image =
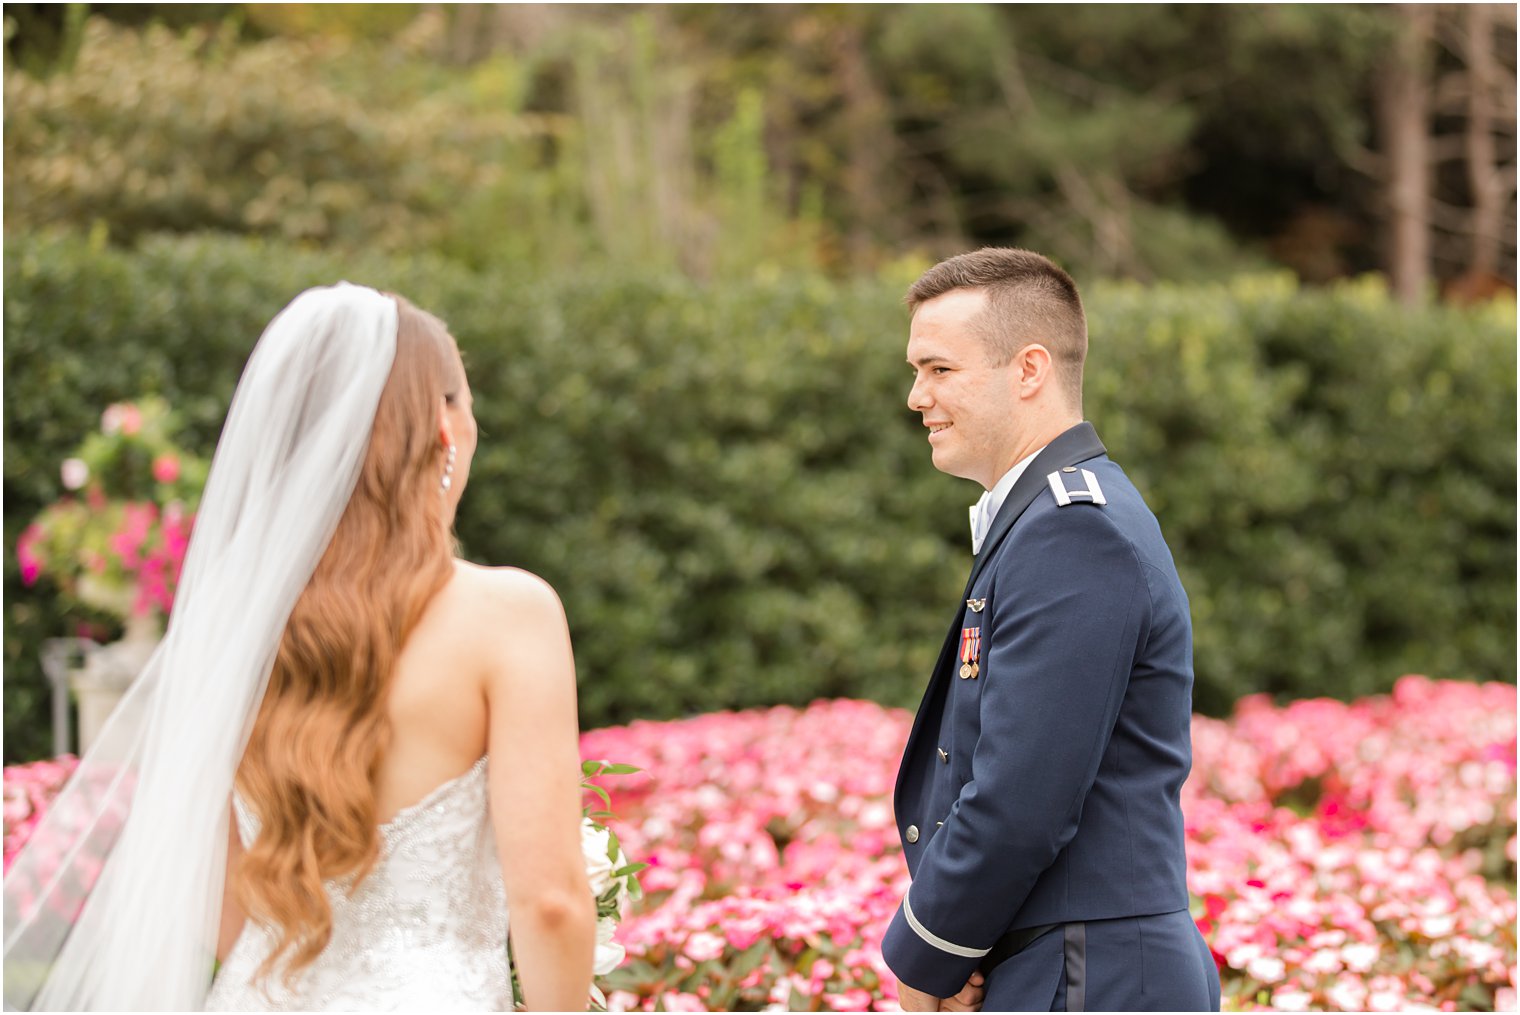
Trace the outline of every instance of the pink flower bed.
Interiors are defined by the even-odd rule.
[[[1365,1010],[1514,1009],[1516,993],[1516,689],[1512,685],[1441,682],[1406,676],[1391,694],[1347,704],[1315,699],[1277,708],[1264,698],[1245,698],[1230,720],[1194,719],[1194,773],[1184,792],[1194,913],[1220,964],[1226,1008]],[[617,932],[629,959],[604,982],[614,1010],[754,1010],[778,1004],[798,1011],[895,1009],[895,981],[881,962],[878,942],[908,882],[891,814],[891,787],[912,716],[862,701],[822,701],[804,709],[781,708],[590,731],[582,739],[582,755],[638,765],[643,773],[603,780],[613,794],[614,826],[629,857],[652,865],[641,875],[646,894]],[[61,760],[5,770],[5,865],[72,762]]]
[[[1194,913],[1220,964],[1226,1008],[1375,1010],[1515,1008],[1516,688],[1405,677],[1391,694],[1348,703],[1309,699],[1279,709],[1262,696],[1244,699],[1230,720],[1194,720],[1195,771],[1184,792]],[[618,832],[629,855],[652,864],[642,877],[647,896],[619,930],[630,959],[606,981],[613,1009],[752,1010],[779,1003],[797,1011],[895,1009],[895,981],[880,960],[879,940],[908,882],[889,806],[898,759],[911,724],[909,713],[855,701],[824,701],[803,710],[784,708],[590,731],[582,739],[583,756],[638,764],[645,772],[611,782]]]

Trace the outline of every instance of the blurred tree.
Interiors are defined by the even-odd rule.
[[[9,67],[5,73],[6,229],[70,226],[101,229],[113,242],[130,243],[149,233],[212,230],[258,234],[344,248],[444,249],[474,263],[486,244],[496,256],[536,257],[538,239],[553,244],[560,232],[560,205],[547,190],[537,147],[564,124],[520,113],[525,94],[519,67],[501,60],[462,79],[457,72],[440,82],[437,69],[408,56],[408,45],[426,45],[426,38],[400,37],[384,52],[329,35],[242,42],[237,21],[177,34],[160,25],[132,32],[92,17],[71,72],[43,78]]]
[[[1429,51],[1436,11],[1430,5],[1404,4],[1397,9],[1401,23],[1397,43],[1378,78],[1377,103],[1382,131],[1388,214],[1388,272],[1395,297],[1409,305],[1423,300],[1430,275],[1429,230],[1431,191]]]
[[[1055,253],[1079,270],[1144,277],[1226,273],[1253,259],[1237,238],[1264,240],[1285,229],[1306,204],[1329,202],[1326,153],[1336,151],[1338,137],[1362,138],[1361,89],[1378,45],[1376,22],[1354,7],[1062,6],[978,6],[898,9],[884,27],[882,53],[918,195],[947,194],[974,240],[1023,243]],[[945,187],[922,184],[938,175],[961,182]]]
[[[1471,271],[1491,275],[1499,268],[1499,253],[1504,233],[1506,199],[1515,195],[1514,166],[1510,165],[1508,179],[1497,159],[1493,128],[1500,120],[1496,113],[1508,97],[1510,112],[1514,107],[1516,80],[1515,67],[1502,68],[1493,48],[1497,12],[1489,5],[1475,4],[1465,9],[1460,43],[1467,70],[1467,122],[1465,132],[1466,161],[1472,195]],[[1511,23],[1514,19],[1514,7],[1506,7]]]
[[[148,5],[8,5],[8,74],[101,80],[99,66],[77,63],[85,10],[120,23],[217,24],[218,57],[195,64],[175,121],[153,121],[170,85],[151,75],[92,106],[81,80],[73,105],[48,107],[42,154],[7,139],[14,226],[103,221],[116,241],[158,228],[272,229],[239,219],[253,171],[300,181],[274,197],[295,209],[276,231],[317,243],[368,243],[383,229],[475,265],[525,258],[562,264],[593,256],[671,265],[696,275],[769,264],[810,264],[842,274],[876,268],[906,250],[936,255],[987,242],[1043,248],[1082,276],[1220,277],[1274,258],[1315,282],[1386,266],[1408,294],[1433,275],[1455,294],[1489,292],[1514,282],[1514,9],[1502,7],[1400,9],[1367,5],[693,5],[407,4]],[[322,105],[339,98],[368,131],[358,163],[278,146],[279,167],[220,161],[240,120],[321,136],[302,107],[306,88]],[[57,191],[94,179],[126,158],[178,191],[225,185],[223,199],[140,218],[141,201],[119,200],[128,175],[85,200],[57,200]],[[250,66],[241,51],[268,52],[300,52],[288,75],[300,88],[238,79]],[[178,152],[138,152],[179,132],[188,136]],[[209,123],[203,100],[214,95],[234,119]],[[29,139],[38,123],[22,101],[16,121]],[[122,60],[154,61],[152,45]]]
[[[6,60],[38,76],[72,69],[82,41],[85,21],[91,16],[104,17],[123,25],[139,27],[155,24],[178,30],[200,25],[241,22],[245,5],[206,3],[98,4],[79,3],[13,3],[4,5]]]
[[[1516,8],[1512,5],[1475,4],[1442,12],[1435,25],[1445,67],[1436,82],[1436,129],[1445,133],[1433,142],[1442,148],[1434,204],[1436,233],[1433,255],[1438,273],[1447,276],[1442,295],[1457,302],[1482,299],[1506,292],[1513,297],[1516,223]]]

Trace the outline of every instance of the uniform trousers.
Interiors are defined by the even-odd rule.
[[[1216,963],[1188,911],[1056,926],[987,973],[983,1011],[1219,1011],[1220,985]]]

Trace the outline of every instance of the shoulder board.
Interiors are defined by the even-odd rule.
[[[1091,503],[1097,505],[1106,505],[1106,499],[1095,475],[1089,470],[1069,466],[1064,469],[1052,472],[1048,475],[1047,479],[1058,506],[1065,507],[1073,503]],[[1070,489],[1067,484],[1068,480],[1074,480],[1079,472],[1085,488]]]

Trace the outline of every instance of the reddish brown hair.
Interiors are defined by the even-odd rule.
[[[291,614],[236,780],[240,794],[258,818],[260,830],[234,873],[234,891],[248,916],[273,931],[277,944],[258,972],[267,977],[283,959],[286,982],[318,956],[332,937],[332,914],[323,881],[341,878],[356,886],[376,865],[380,845],[373,785],[390,733],[386,712],[387,689],[400,649],[431,598],[450,577],[454,549],[439,488],[445,460],[437,422],[440,400],[458,391],[463,381],[456,345],[442,322],[396,296],[399,311],[395,358],[380,400],[359,480],[331,541]]]

